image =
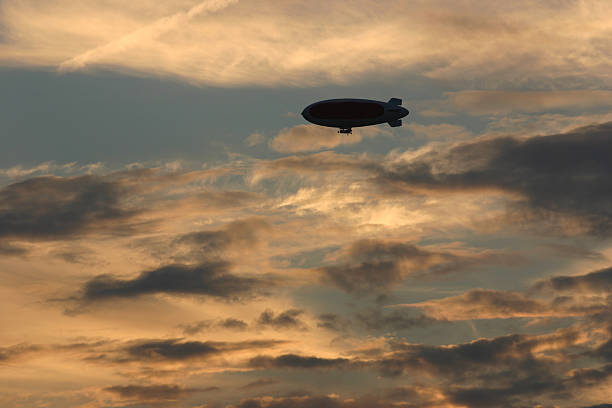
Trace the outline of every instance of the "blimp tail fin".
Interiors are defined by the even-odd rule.
[[[389,104],[394,105],[402,105],[402,99],[396,98],[391,98],[388,102]]]
[[[390,121],[387,123],[392,127],[397,127],[402,126],[402,120],[400,119],[396,119],[398,120]]]

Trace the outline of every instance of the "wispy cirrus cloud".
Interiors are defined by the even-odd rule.
[[[160,18],[120,37],[105,44],[86,51],[66,60],[59,64],[59,71],[68,71],[82,69],[88,65],[98,63],[116,55],[132,51],[142,46],[143,43],[149,43],[157,41],[157,39],[170,31],[178,29],[192,19],[227,7],[239,0],[205,0],[193,6],[185,11],[179,11],[171,15]]]
[[[2,8],[4,39],[1,50],[5,64],[47,66],[68,69],[105,67],[151,75],[170,75],[200,83],[220,85],[346,83],[359,78],[401,74],[411,72],[435,78],[454,79],[489,78],[488,83],[525,83],[536,78],[569,77],[580,86],[576,72],[592,81],[605,81],[610,67],[607,20],[612,12],[608,7],[596,2],[558,4],[552,1],[493,7],[470,1],[460,5],[441,0],[411,4],[393,3],[384,5],[368,0],[359,0],[349,12],[352,23],[361,27],[359,33],[349,32],[336,22],[347,17],[345,5],[329,5],[325,8],[309,7],[301,1],[252,3],[247,1],[212,0],[201,2],[171,2],[163,6],[151,1],[140,1],[129,6],[116,1],[104,3],[83,3],[78,7],[68,0],[56,0],[41,7],[37,1],[4,1]],[[381,34],[396,41],[380,42]],[[446,38],[456,38],[451,47]],[[498,49],[507,50],[504,54],[494,53]],[[379,18],[371,19],[372,12]]]

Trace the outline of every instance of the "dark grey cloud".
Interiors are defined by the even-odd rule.
[[[537,406],[538,402],[546,398],[555,401],[562,401],[570,399],[574,396],[583,396],[585,391],[591,387],[603,385],[612,374],[612,364],[599,368],[591,368],[572,370],[569,375],[556,373],[550,370],[540,370],[518,378],[514,375],[507,376],[505,385],[501,386],[455,387],[449,387],[445,392],[451,402],[473,408],[496,406],[520,407],[527,406]]]
[[[264,289],[273,285],[272,281],[259,278],[250,278],[234,275],[229,272],[230,264],[223,261],[219,261],[192,266],[179,264],[163,266],[154,270],[142,272],[139,276],[132,279],[121,279],[111,275],[99,275],[85,283],[82,296],[83,301],[88,302],[116,298],[132,298],[140,296],[159,293],[203,295],[231,300],[235,300],[259,293]]]
[[[245,322],[239,319],[231,318],[227,318],[217,323],[218,326],[221,327],[228,329],[239,330],[245,330],[248,328],[248,324]]]
[[[241,387],[239,388],[244,389],[250,389],[264,387],[270,385],[278,384],[279,382],[280,381],[270,378],[266,379],[262,379],[258,380],[248,383]]]
[[[285,340],[269,339],[246,340],[233,342],[229,341],[191,341],[180,338],[171,338],[167,339],[138,339],[125,342],[110,340],[77,343],[40,345],[23,343],[5,347],[0,347],[0,364],[15,362],[28,355],[57,355],[62,352],[78,356],[86,361],[114,365],[138,363],[148,364],[159,363],[163,368],[166,363],[176,363],[207,360],[211,358],[242,351],[266,351],[289,342]]]
[[[569,369],[572,359],[581,359],[580,344],[582,335],[579,329],[570,328],[548,334],[538,335],[521,335],[517,334],[488,339],[480,339],[469,343],[437,346],[389,341],[389,349],[363,356],[364,360],[350,359],[327,359],[311,356],[284,355],[278,357],[260,356],[250,360],[249,365],[254,368],[275,369],[313,369],[328,368],[358,370],[369,368],[380,371],[384,375],[397,376],[405,372],[436,380],[427,391],[422,385],[394,388],[370,401],[375,406],[397,406],[393,402],[404,402],[410,407],[425,407],[452,404],[475,408],[495,406],[512,407],[534,406],[549,401],[563,401],[580,395],[590,388],[604,385],[612,375],[612,364],[591,368]],[[436,394],[435,400],[427,400]],[[362,398],[352,401],[366,401]]]
[[[329,330],[338,331],[345,331],[350,327],[352,323],[351,321],[333,313],[325,313],[318,316],[318,320],[317,327],[324,328]]]
[[[447,392],[447,398],[454,404],[474,408],[485,408],[493,406],[504,407],[516,407],[527,406],[529,402],[538,404],[534,401],[525,401],[525,397],[536,396],[543,398],[545,393],[564,391],[563,384],[556,377],[552,376],[549,378],[527,378],[516,382],[506,387],[482,387],[460,388]]]
[[[522,139],[509,137],[472,141],[456,145],[448,150],[431,152],[406,162],[396,164],[378,174],[377,182],[382,185],[395,185],[402,189],[422,189],[452,191],[487,189],[498,189],[520,195],[523,199],[517,213],[527,210],[542,220],[554,220],[555,216],[568,217],[578,217],[591,235],[609,235],[612,230],[612,191],[608,177],[612,172],[612,122],[580,128],[563,134]]]
[[[406,310],[394,310],[385,313],[379,309],[373,309],[363,312],[359,312],[355,314],[356,320],[359,323],[367,330],[372,331],[397,331],[408,330],[417,327],[426,327],[441,322],[440,320],[421,314],[416,316],[412,315]]]
[[[455,378],[463,377],[476,372],[481,373],[491,370],[497,370],[510,367],[518,371],[522,369],[530,370],[538,367],[542,362],[534,357],[533,352],[536,348],[550,344],[569,346],[573,345],[579,338],[580,332],[574,329],[569,329],[548,335],[533,336],[514,334],[488,339],[481,339],[468,343],[449,346],[433,346],[421,344],[398,343],[393,345],[393,352],[376,363],[383,373],[390,376],[400,375],[405,371],[416,371],[433,373],[437,375],[448,376]]]
[[[249,366],[256,368],[299,368],[304,369],[327,368],[337,368],[345,366],[351,361],[344,358],[336,358],[332,359],[313,356],[302,356],[294,354],[285,354],[277,357],[263,356],[258,356],[249,360]]]
[[[347,251],[348,262],[318,268],[323,275],[324,280],[339,288],[348,292],[369,292],[373,290],[384,290],[404,279],[400,262],[404,260],[414,260],[418,264],[424,265],[433,255],[410,244],[392,243],[370,240],[362,240],[351,244]]]
[[[124,223],[139,212],[134,209],[129,209],[121,202],[127,192],[119,181],[90,175],[69,178],[51,177],[38,177],[6,186],[0,190],[0,238],[33,239],[60,239],[94,230],[99,231],[111,226],[118,231],[129,229]]]
[[[169,339],[167,340],[144,341],[127,346],[124,350],[132,359],[141,360],[184,360],[196,358],[203,358],[222,353],[223,344],[212,342],[188,341],[181,341],[177,339]]]
[[[195,231],[170,237],[147,237],[136,240],[136,245],[148,252],[152,256],[164,263],[191,264],[222,260],[227,258],[229,250],[252,250],[260,245],[264,240],[265,234],[271,230],[271,226],[265,219],[257,217],[251,217],[230,222],[216,229]]]
[[[26,248],[8,243],[0,241],[0,256],[22,256],[26,254],[27,254],[28,250]]]
[[[587,407],[582,407],[585,408],[612,408],[612,404],[597,404],[599,405],[595,405]]]
[[[48,355],[58,355],[58,353],[65,353],[87,355],[91,355],[96,353],[101,349],[114,343],[109,340],[100,340],[89,342],[85,341],[65,344],[40,344],[22,343],[9,346],[0,347],[0,365],[5,364],[12,364],[26,358],[35,358]]]
[[[608,362],[612,362],[612,325],[607,327],[608,336],[608,340],[599,345],[593,350],[588,354],[595,357],[602,359]],[[611,316],[612,306],[610,306],[607,311],[608,317]],[[612,364],[609,366],[612,367]]]
[[[278,329],[282,329],[299,328],[303,329],[307,327],[298,317],[304,313],[304,310],[294,309],[290,309],[276,315],[272,310],[267,310],[261,313],[256,323],[260,326],[266,326]]]
[[[181,361],[206,359],[210,357],[236,351],[247,350],[268,349],[287,342],[279,340],[255,340],[238,342],[194,341],[185,341],[181,339],[163,339],[159,340],[137,340],[121,346],[115,350],[116,356],[110,358],[115,362],[144,361],[142,362],[150,361],[154,362]]]
[[[207,320],[196,322],[192,324],[185,325],[181,325],[178,327],[182,328],[184,333],[188,335],[194,335],[204,331],[210,328],[221,328],[235,330],[245,330],[248,328],[248,324],[241,320],[233,318],[229,318],[215,321],[211,320]]]
[[[258,218],[252,218],[248,219],[233,221],[222,228],[218,230],[208,231],[201,231],[185,234],[176,239],[176,242],[180,244],[188,244],[196,247],[206,255],[210,255],[210,253],[217,253],[226,249],[231,246],[238,246],[242,247],[254,245],[258,241],[259,235],[262,231],[269,230],[270,226],[265,220]]]
[[[612,364],[607,364],[603,366],[595,368],[584,368],[573,370],[566,382],[569,387],[585,387],[597,385],[605,381],[612,376]]]
[[[470,256],[461,256],[446,252],[436,252],[421,248],[411,244],[378,240],[367,239],[354,242],[349,247],[344,249],[345,262],[319,268],[318,271],[323,275],[323,280],[347,292],[361,294],[384,291],[403,280],[408,275],[421,276],[427,274],[442,274],[460,271],[493,263],[509,263],[518,262],[517,258],[494,253],[488,253]]]
[[[0,347],[0,364],[8,363],[18,359],[23,356],[31,353],[38,352],[44,349],[42,346],[31,344],[25,343],[4,347]]]
[[[373,398],[365,397],[354,400],[347,400],[326,396],[299,396],[297,397],[263,398],[254,398],[241,401],[235,408],[389,408],[393,406],[390,402]],[[417,408],[417,406],[407,406],[407,408]]]
[[[183,333],[187,335],[194,335],[199,333],[212,326],[212,322],[210,321],[201,321],[191,324],[181,325],[177,326],[183,329]]]
[[[179,400],[191,394],[198,392],[203,390],[195,388],[187,388],[177,385],[157,384],[159,385],[140,385],[112,386],[104,388],[103,390],[117,395],[122,399],[143,401],[150,402],[169,402]]]
[[[419,394],[416,388],[412,386],[404,386],[400,387],[397,387],[389,390],[385,393],[387,398],[394,400],[400,400],[404,401],[409,400],[414,400],[418,399]]]
[[[572,306],[571,301],[564,305],[545,302],[527,297],[523,293],[476,288],[462,294],[445,298],[431,300],[405,306],[424,309],[427,316],[440,319],[457,320],[486,319],[521,317],[556,316],[563,316],[574,314],[577,310],[568,310]]]
[[[558,276],[539,282],[535,286],[536,289],[541,290],[567,291],[574,292],[607,293],[612,293],[612,267],[588,273],[584,275],[570,276]]]

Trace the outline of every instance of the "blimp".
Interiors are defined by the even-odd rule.
[[[342,98],[340,99],[331,99],[316,102],[308,106],[303,110],[302,115],[307,121],[318,125],[330,127],[339,128],[339,133],[351,134],[353,127],[360,127],[373,125],[387,123],[392,127],[397,127],[402,125],[402,118],[408,115],[409,111],[401,106],[402,100],[398,98],[392,98],[387,102],[365,99]]]

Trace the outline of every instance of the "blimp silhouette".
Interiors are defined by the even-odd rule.
[[[402,100],[398,98],[392,98],[387,102],[365,99],[341,98],[343,99],[332,99],[316,102],[308,106],[303,110],[302,115],[306,120],[312,123],[323,126],[339,128],[339,133],[344,133],[348,134],[352,133],[352,128],[387,123],[392,127],[397,127],[402,125],[401,117],[402,118],[408,115],[409,111],[401,106]]]

